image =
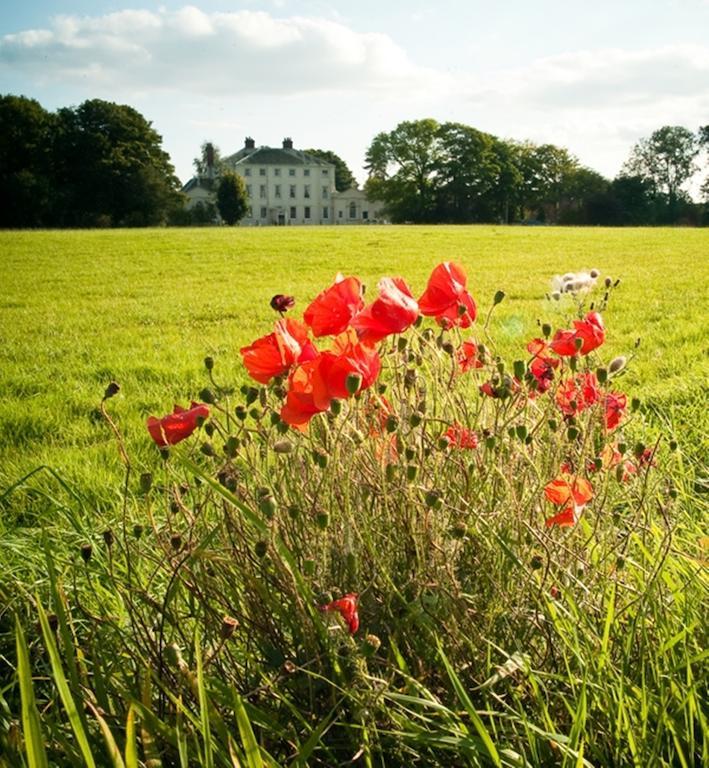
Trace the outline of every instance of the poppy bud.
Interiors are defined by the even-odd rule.
[[[590,273],[591,278],[596,279],[600,276],[600,272],[601,271],[596,268],[592,268],[594,269],[591,269],[589,275]]]
[[[206,442],[201,445],[200,449],[201,453],[207,456],[212,457],[216,455],[214,448],[211,443]]]
[[[439,491],[431,490],[426,493],[424,498],[426,505],[430,508],[440,508],[442,504]]]
[[[253,419],[257,421],[261,419],[262,413],[258,408],[254,407],[249,410],[249,414]]]
[[[397,341],[397,347],[398,351],[402,352],[406,349],[408,342],[407,338],[403,336],[399,336],[398,340]]]
[[[387,433],[394,433],[399,425],[399,420],[397,416],[390,414],[386,419],[385,426]]]
[[[516,360],[513,364],[514,375],[518,380],[522,380],[524,378],[526,367],[522,360]]]
[[[605,384],[608,379],[608,372],[605,368],[599,367],[596,371],[596,375],[597,379],[600,384]]]
[[[133,527],[133,534],[136,540],[138,540],[141,538],[144,531],[144,527],[140,524],[135,524]]]
[[[359,374],[351,373],[347,375],[345,382],[345,386],[348,394],[352,395],[356,394],[359,390],[362,384],[362,378]]]
[[[321,530],[325,530],[329,526],[330,517],[327,512],[321,512],[316,515],[316,521],[317,525]]]
[[[303,571],[306,576],[313,576],[315,572],[315,561],[311,559],[306,559],[303,564]]]
[[[631,409],[633,412],[637,411],[640,407],[641,402],[639,398],[636,397],[631,399]]]
[[[561,293],[558,291],[554,291],[551,295],[552,300],[557,301],[559,301],[561,297]]]
[[[333,415],[337,416],[341,413],[342,409],[342,402],[337,399],[333,399],[330,404],[330,409]]]
[[[676,451],[678,447],[678,444],[676,440],[672,439],[669,443],[669,449],[672,451]]]
[[[237,453],[239,445],[239,441],[237,437],[232,435],[228,437],[225,443],[224,448],[224,453],[230,458],[234,458]]]
[[[394,464],[390,463],[386,465],[385,472],[385,477],[388,482],[392,482],[395,478],[396,468]]]
[[[524,425],[518,425],[515,429],[516,434],[517,438],[523,441],[527,439],[528,433],[528,428]]]
[[[212,404],[216,403],[216,397],[212,390],[205,388],[200,391],[199,396],[203,402],[208,404]]]
[[[47,616],[47,620],[50,628],[53,632],[57,631],[59,624],[57,615],[54,613],[48,613]]]
[[[235,414],[237,418],[242,421],[246,420],[247,412],[246,408],[242,405],[240,405],[235,408]]]
[[[268,544],[265,540],[260,540],[255,543],[254,550],[256,555],[260,560],[266,556],[268,549]]]
[[[548,421],[548,426],[550,430],[550,431],[555,432],[558,428],[558,423],[555,419],[551,419],[549,420]]]
[[[140,489],[143,494],[147,494],[150,490],[152,486],[153,482],[153,477],[151,473],[147,472],[141,474],[139,480],[139,485]]]
[[[495,436],[490,436],[485,439],[485,444],[486,448],[490,450],[494,449],[496,444],[496,440]]]
[[[274,443],[273,448],[274,452],[278,454],[288,454],[293,450],[293,445],[290,441],[286,440],[279,440]]]
[[[365,638],[362,647],[363,656],[370,657],[374,655],[379,649],[381,645],[381,641],[379,637],[369,633]]]
[[[114,537],[113,533],[111,529],[106,529],[103,533],[103,538],[105,543],[109,548],[113,546],[114,541]]]
[[[236,618],[229,616],[225,616],[222,621],[222,624],[220,630],[220,636],[223,640],[227,640],[232,637],[234,633],[239,626],[239,622]]]
[[[213,357],[209,356],[208,356],[204,358],[204,364],[207,371],[212,371],[214,367],[214,361]]]
[[[258,398],[259,394],[258,390],[254,387],[248,386],[245,393],[246,405],[248,406],[255,402]]]
[[[451,536],[455,539],[463,539],[467,533],[468,529],[466,524],[462,521],[457,521],[453,526],[451,530]]]
[[[116,395],[120,391],[120,387],[118,383],[112,380],[106,388],[103,397],[104,401],[111,398]]]
[[[205,425],[205,432],[208,437],[212,437],[215,431],[215,427],[213,423],[211,422],[210,422]]]
[[[182,538],[180,534],[173,534],[170,538],[170,542],[173,550],[178,551],[182,548]]]
[[[288,506],[287,510],[290,517],[294,520],[299,519],[301,511],[299,506],[293,504]]]
[[[262,497],[259,503],[259,509],[268,519],[272,519],[275,514],[276,510],[276,501],[272,495],[269,494],[263,497]]]
[[[537,554],[532,557],[530,563],[530,567],[531,565],[532,570],[538,570],[542,568],[544,564],[543,556]]]
[[[184,663],[179,646],[175,643],[171,643],[165,647],[165,659],[170,666],[174,668],[180,668]]]
[[[618,556],[616,560],[616,569],[619,570],[623,570],[625,566],[625,560],[622,556]]]
[[[500,290],[498,290],[495,294],[493,300],[493,305],[495,306],[501,303],[504,299],[506,295],[504,291]]]
[[[406,469],[406,476],[408,481],[413,482],[416,478],[418,470],[417,465],[408,465]]]
[[[328,458],[327,454],[317,448],[312,454],[314,463],[318,466],[323,469],[327,467],[328,462]]]
[[[569,441],[573,441],[577,439],[582,432],[575,426],[570,426],[567,431],[567,437]]]
[[[441,345],[441,349],[447,354],[452,356],[455,352],[455,348],[452,342],[446,339]]]
[[[610,277],[606,277],[604,283],[604,284],[606,288],[610,288],[612,284],[612,280]]]
[[[295,306],[295,300],[293,296],[281,294],[276,294],[271,298],[270,303],[271,308],[278,312],[283,313],[291,309]]]
[[[81,556],[85,563],[88,563],[91,558],[92,554],[92,546],[90,543],[86,543],[81,546],[80,553],[81,551]]]
[[[624,356],[620,356],[613,359],[609,365],[609,371],[612,373],[616,373],[624,369],[626,365],[627,361]]]

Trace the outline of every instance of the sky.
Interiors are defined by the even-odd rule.
[[[248,135],[259,145],[279,146],[284,137],[292,137],[295,148],[330,149],[343,157],[360,183],[366,179],[364,154],[376,133],[392,131],[400,121],[431,117],[439,121],[457,121],[505,138],[566,146],[581,163],[613,178],[620,170],[634,143],[664,125],[683,125],[693,130],[709,122],[709,0],[436,0],[351,0],[342,3],[323,0],[196,0],[192,3],[148,0],[30,0],[5,4],[0,18],[0,92],[34,97],[49,111],[94,97],[131,105],[153,123],[183,183],[190,178],[202,141],[213,141],[225,156],[239,150]]]

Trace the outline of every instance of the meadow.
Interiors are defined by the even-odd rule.
[[[359,228],[0,232],[3,294],[0,296],[0,566],[8,577],[0,588],[0,649],[11,673],[0,679],[0,744],[30,765],[42,765],[41,740],[57,765],[693,765],[708,755],[702,695],[706,688],[705,613],[709,234],[699,229],[580,229],[546,227],[359,227]],[[477,423],[491,417],[474,387],[436,399],[433,413],[401,431],[407,470],[375,469],[356,440],[324,430],[287,447],[292,463],[256,444],[273,448],[283,437],[262,423],[273,393],[259,393],[263,411],[233,445],[241,446],[234,477],[216,481],[217,461],[207,450],[162,462],[144,426],[147,417],[202,398],[206,386],[224,401],[224,435],[233,429],[233,406],[248,380],[238,349],[273,328],[269,300],[276,292],[295,296],[298,315],[336,273],[357,274],[375,297],[378,278],[402,274],[419,296],[434,265],[451,259],[466,268],[470,290],[481,309],[472,333],[504,359],[524,358],[526,341],[541,334],[542,324],[565,328],[578,309],[569,298],[549,299],[552,276],[580,269],[599,268],[599,285],[586,301],[603,302],[603,279],[618,282],[603,313],[608,332],[602,352],[605,364],[619,354],[629,359],[618,379],[629,398],[640,399],[623,437],[629,444],[658,445],[657,473],[639,473],[633,485],[612,481],[608,474],[597,524],[581,523],[582,537],[555,540],[537,533],[531,522],[544,473],[555,472],[572,430],[591,433],[591,423],[574,426],[562,437],[552,419],[533,429],[541,448],[531,455],[526,425],[485,444],[485,460],[464,469],[438,455],[424,430],[464,412]],[[321,632],[309,606],[367,584],[364,640]],[[131,460],[128,477],[114,433],[101,410],[104,390],[114,380],[121,391],[107,404]],[[235,629],[222,622],[224,613],[238,613],[245,638],[225,651]],[[445,522],[432,524],[419,507],[439,512],[445,494]],[[440,350],[430,349],[429,378],[441,374]],[[580,462],[594,461],[593,445],[574,447]],[[305,619],[292,618],[286,605],[300,606]],[[273,495],[288,515],[263,502]],[[339,512],[319,507],[323,494]],[[517,507],[512,520],[496,510]]]

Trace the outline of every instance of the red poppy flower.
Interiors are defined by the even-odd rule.
[[[182,408],[178,405],[174,406],[173,413],[165,416],[161,419],[151,416],[147,419],[147,428],[151,437],[159,447],[176,444],[190,436],[205,419],[209,418],[209,407],[205,404],[198,403],[193,401],[189,409]]]
[[[483,368],[483,364],[478,355],[478,344],[472,339],[463,342],[456,352],[456,358],[460,372],[465,373],[473,369]]]
[[[599,347],[605,341],[605,327],[599,312],[589,312],[582,321],[574,321],[575,330],[558,330],[555,335],[550,345],[551,349],[559,355],[564,356],[572,356],[578,354],[585,355]],[[577,339],[582,343],[577,346]]]
[[[315,337],[330,335],[336,335],[344,331],[350,324],[354,316],[363,308],[362,289],[360,280],[355,277],[342,278],[339,274],[334,284],[317,296],[305,310],[303,319],[311,329]]]
[[[401,278],[383,278],[379,283],[379,296],[374,302],[356,315],[352,321],[352,325],[356,330],[361,341],[367,344],[375,344],[387,336],[393,334],[401,333],[412,325],[419,316],[418,304],[413,297],[407,283]]]
[[[578,521],[582,510],[570,504],[558,513],[550,517],[545,520],[545,527],[551,527],[557,525],[560,527],[573,527]]]
[[[572,377],[560,385],[556,393],[556,401],[565,416],[573,416],[598,402],[601,397],[601,393],[596,376],[592,371]]]
[[[574,477],[562,475],[548,483],[544,489],[545,496],[553,504],[559,506],[572,502],[577,506],[582,507],[590,501],[593,496],[593,492],[591,484],[588,480],[580,477]]]
[[[351,635],[355,634],[359,627],[359,620],[357,607],[358,595],[353,593],[348,593],[343,597],[320,607],[320,610],[325,612],[336,611],[340,614],[348,626],[349,631]]]
[[[611,392],[606,395],[605,401],[604,424],[607,431],[611,431],[617,427],[623,416],[627,406],[627,396],[623,393]]]
[[[318,373],[319,379],[316,383],[316,390],[329,400],[335,398],[342,399],[349,397],[350,393],[347,387],[347,378],[352,374],[360,377],[361,381],[358,392],[368,389],[377,379],[381,370],[381,361],[377,351],[373,348],[359,342],[353,328],[341,334],[335,339],[332,350],[321,355]]]
[[[473,431],[458,424],[454,424],[446,430],[442,437],[448,441],[449,447],[460,449],[466,449],[473,450],[478,447],[478,435]]]
[[[322,406],[323,398],[321,392],[318,392],[318,400],[316,404],[315,384],[317,380],[320,361],[319,357],[297,366],[289,376],[286,399],[280,413],[281,419],[286,423],[300,430],[305,430],[310,420],[313,416],[326,410],[329,405],[329,399],[326,405]]]
[[[551,385],[554,377],[554,370],[560,363],[559,359],[549,355],[549,345],[544,341],[540,339],[535,339],[527,344],[527,350],[534,356],[529,366],[529,370],[537,383],[536,393],[543,393],[547,391]]]
[[[274,332],[258,339],[251,344],[240,349],[244,364],[250,376],[260,383],[266,384],[275,376],[286,374],[294,364],[311,360],[317,355],[317,350],[308,338],[307,329],[302,323],[291,319],[283,319],[276,322]]]
[[[467,277],[462,267],[451,262],[445,262],[435,267],[429,279],[426,290],[418,302],[422,315],[435,317],[438,323],[446,327],[459,326],[466,329],[476,320],[477,310],[474,300],[467,290]]]

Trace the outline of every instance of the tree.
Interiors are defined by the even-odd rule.
[[[0,227],[29,227],[40,226],[48,222],[54,198],[52,184],[52,140],[55,124],[55,117],[45,110],[37,101],[20,96],[7,95],[0,97]]]
[[[334,165],[335,167],[335,189],[338,191],[344,191],[348,189],[357,189],[357,183],[346,162],[335,153],[329,150],[307,149],[306,154],[312,155]]]
[[[101,223],[117,226],[142,226],[159,224],[165,220],[171,208],[181,203],[178,180],[168,154],[161,149],[162,138],[142,115],[128,106],[95,99],[84,102],[77,108],[60,109],[57,116],[57,133],[54,144],[54,159],[59,210],[56,224],[73,226],[94,226]]]
[[[439,132],[440,125],[433,119],[401,122],[391,133],[380,133],[373,140],[367,152],[366,160],[369,177],[365,189],[370,197],[384,202],[389,213],[394,221],[412,221],[416,223],[436,221],[436,207],[442,151]]]
[[[230,171],[224,171],[220,177],[217,189],[217,207],[222,218],[228,225],[233,226],[245,215],[248,207],[248,198],[245,184],[239,175]]]
[[[697,137],[689,130],[681,126],[665,126],[652,133],[650,137],[642,139],[633,147],[630,157],[623,168],[626,175],[637,175],[651,182],[655,196],[663,196],[667,202],[667,220],[672,224],[677,220],[677,205],[682,186],[694,173],[697,169],[694,161],[699,151]]]

